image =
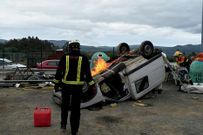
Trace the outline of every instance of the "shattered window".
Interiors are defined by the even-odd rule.
[[[48,64],[50,66],[57,66],[57,61],[49,61]]]
[[[148,77],[146,76],[136,81],[135,84],[136,89],[137,93],[138,93],[148,88],[149,86]]]

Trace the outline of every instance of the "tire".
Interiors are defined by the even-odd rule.
[[[33,81],[37,80],[40,80],[40,78],[36,75],[32,75],[28,77],[27,80],[35,80]],[[37,82],[28,82],[31,84],[37,84]]]
[[[120,43],[118,46],[118,50],[117,48],[118,52],[117,52],[119,56],[122,52],[129,52],[130,50],[130,48],[128,44],[123,42],[124,43]]]
[[[28,77],[27,80],[40,80],[40,78],[36,75],[32,75]]]
[[[154,46],[153,46],[152,42],[148,41],[145,41],[141,43],[140,48],[140,52],[143,57],[147,59],[150,59],[153,55],[154,50]]]

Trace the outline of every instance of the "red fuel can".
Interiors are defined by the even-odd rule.
[[[37,127],[47,127],[51,125],[51,108],[47,107],[36,107],[34,111],[34,126]]]

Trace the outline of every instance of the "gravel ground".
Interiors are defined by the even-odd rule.
[[[178,89],[171,81],[163,84],[163,90],[161,94],[149,94],[144,98],[139,100],[139,103],[133,100],[129,100],[112,106],[107,104],[102,107],[101,109],[94,111],[87,109],[81,109],[81,123],[79,133],[81,135],[202,135],[203,133],[203,95],[199,94],[189,94],[176,91]],[[47,87],[42,89],[29,88],[0,88],[0,135],[60,135],[60,107],[53,102],[51,97],[52,95],[51,88]],[[33,111],[36,106],[46,107],[51,107],[52,111],[51,127],[33,127]],[[70,129],[68,126],[68,132],[65,134],[70,134]]]

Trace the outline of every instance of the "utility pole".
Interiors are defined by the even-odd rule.
[[[203,48],[203,0],[202,1],[201,45],[202,45],[202,48]],[[202,50],[203,50],[203,49]]]

